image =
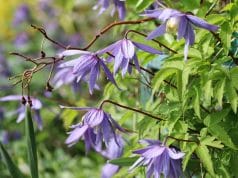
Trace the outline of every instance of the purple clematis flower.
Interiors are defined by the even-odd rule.
[[[116,135],[116,130],[118,130],[122,132],[126,131],[121,127],[119,125],[111,116],[111,115],[105,112],[101,109],[95,108],[85,108],[75,107],[59,106],[62,108],[66,108],[76,110],[84,110],[88,112],[83,116],[82,120],[79,124],[71,126],[73,130],[71,131],[69,136],[66,141],[67,145],[71,146],[75,144],[83,137],[84,139],[86,151],[87,152],[92,148],[93,148],[97,151],[101,151],[103,142],[105,143],[106,148],[108,148],[111,141],[113,141],[119,145],[119,141],[117,136]]]
[[[167,8],[164,9],[162,8],[154,10],[149,10],[143,15],[150,17],[157,18],[162,21],[162,24],[148,35],[147,39],[153,39],[162,35],[167,31],[173,31],[177,30],[178,31],[177,38],[179,39],[184,38],[186,42],[185,44],[184,55],[184,59],[187,60],[188,50],[189,45],[193,45],[195,40],[195,36],[193,26],[196,26],[200,28],[206,29],[210,31],[216,31],[218,30],[218,26],[214,25],[212,25],[208,23],[202,19],[193,15],[187,13],[183,13],[179,11],[173,9]]]
[[[99,14],[102,14],[105,10],[109,8],[111,2],[112,3],[114,4],[114,7],[111,13],[112,15],[116,12],[114,11],[117,10],[119,18],[119,19],[123,20],[125,18],[126,12],[125,4],[125,0],[98,0],[97,6],[96,4],[93,8],[94,9],[98,9],[99,5],[101,8],[99,12]]]
[[[57,89],[63,85],[71,85],[74,92],[78,91],[80,87],[80,82],[77,81],[77,77],[73,72],[73,67],[66,67],[68,68],[63,68],[57,71],[52,80],[52,83],[54,87],[54,89]],[[100,89],[98,85],[95,85],[94,88],[95,89],[99,90]],[[86,80],[85,82],[87,82]]]
[[[109,141],[109,145],[107,149],[99,152],[103,155],[103,156],[109,159],[114,159],[118,158],[122,156],[123,152],[124,143],[122,137],[120,135],[116,135],[117,137],[117,142],[119,143],[116,143],[114,139],[112,139]],[[110,178],[118,172],[119,168],[119,166],[108,163],[104,165],[102,169],[101,178]]]
[[[111,82],[117,86],[116,82],[112,74],[108,68],[105,64],[105,60],[101,58],[98,57],[98,53],[93,53],[85,51],[75,50],[66,50],[60,54],[61,58],[63,56],[82,55],[81,56],[75,59],[61,64],[59,67],[63,68],[67,68],[68,67],[73,68],[72,73],[77,77],[77,81],[84,80],[88,82],[89,86],[89,91],[92,95],[94,88],[98,88],[96,82],[99,77],[100,71],[100,67],[102,67],[107,77]]]
[[[99,54],[103,54],[104,53],[109,52],[114,56],[115,56],[114,70],[114,74],[116,74],[118,71],[120,67],[122,71],[122,76],[124,76],[127,71],[130,73],[131,73],[131,66],[128,64],[133,61],[138,71],[140,71],[140,68],[137,56],[135,52],[135,47],[136,47],[144,51],[154,54],[163,54],[162,52],[151,47],[140,43],[134,42],[128,39],[124,38],[124,39],[118,41],[99,51],[98,52]]]
[[[166,146],[159,141],[153,140],[142,140],[142,143],[147,143],[149,146],[143,149],[140,149],[133,152],[133,153],[138,154],[141,156],[129,169],[129,170],[133,170],[134,168],[142,165],[147,167],[146,178],[150,178],[150,177],[154,176],[154,178],[159,178],[162,173],[165,178],[169,177],[170,178],[178,178],[182,175],[181,162],[182,157],[183,159],[184,153],[180,152],[177,152],[174,148],[170,148]]]
[[[42,104],[40,100],[31,97],[32,102],[32,106],[31,108],[34,113],[33,118],[37,124],[39,130],[42,130],[43,126],[42,117],[41,119],[40,112],[41,107],[42,109]],[[10,95],[8,96],[2,97],[0,98],[0,102],[13,101],[20,101],[22,100],[22,96],[20,95]],[[18,113],[17,123],[21,122],[25,117],[25,113],[26,107],[25,105],[21,105],[16,111],[17,115]]]

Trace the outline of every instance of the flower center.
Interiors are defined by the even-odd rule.
[[[166,32],[171,33],[173,33],[177,31],[180,20],[180,18],[178,17],[171,17],[171,18],[167,20],[166,27]]]

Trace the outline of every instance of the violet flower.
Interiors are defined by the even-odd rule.
[[[86,151],[87,152],[92,148],[93,148],[97,151],[101,151],[102,149],[103,143],[105,143],[106,148],[108,148],[111,141],[112,142],[113,141],[119,145],[119,140],[117,136],[116,135],[116,130],[118,130],[122,132],[126,131],[121,127],[119,125],[111,116],[111,115],[105,112],[101,109],[95,108],[86,108],[74,107],[60,106],[61,108],[65,108],[74,110],[87,111],[87,113],[82,117],[82,121],[79,124],[71,126],[72,130],[70,134],[65,143],[70,146],[74,145],[75,144],[82,138],[84,138],[85,145]]]
[[[41,119],[40,112],[41,107],[42,109],[42,104],[40,100],[31,97],[32,102],[32,106],[31,108],[33,112],[34,113],[33,118],[37,124],[39,130],[42,130],[43,126],[42,117]],[[18,114],[17,123],[21,122],[25,117],[25,113],[26,107],[25,105],[22,105],[14,112]],[[0,102],[13,101],[20,101],[22,100],[22,96],[20,95],[10,95],[8,96],[2,97],[0,98]]]
[[[93,8],[94,9],[98,9],[99,5],[101,7],[99,13],[100,14],[101,14],[106,10],[109,8],[110,4],[110,3],[114,4],[114,7],[111,13],[112,16],[115,12],[115,10],[117,10],[119,18],[119,19],[123,20],[125,18],[126,12],[125,4],[125,0],[98,0],[97,6],[96,4]]]
[[[122,156],[123,152],[124,143],[122,137],[120,135],[116,135],[117,137],[117,141],[116,143],[114,139],[112,139],[109,141],[109,145],[107,149],[99,152],[103,155],[103,156],[109,159],[114,159],[118,158]],[[101,178],[110,178],[118,172],[119,168],[119,166],[113,164],[107,163],[103,166],[101,174]]]
[[[73,75],[77,76],[77,81],[84,80],[88,82],[89,86],[89,91],[92,95],[94,88],[98,87],[97,86],[96,82],[99,77],[100,73],[100,68],[102,67],[107,77],[111,82],[117,86],[116,82],[112,74],[108,68],[105,64],[105,60],[99,57],[97,53],[93,53],[85,51],[75,50],[66,50],[60,54],[61,58],[63,56],[82,55],[81,56],[75,59],[61,64],[59,67],[63,68],[67,68],[68,67],[73,68]]]
[[[153,39],[162,35],[167,31],[173,31],[177,30],[178,32],[177,36],[178,40],[182,38],[184,38],[186,42],[185,43],[184,55],[184,59],[187,60],[188,50],[189,45],[193,45],[195,40],[195,36],[193,26],[196,26],[200,28],[206,29],[210,31],[216,31],[218,30],[218,26],[214,25],[212,25],[208,23],[202,19],[193,15],[187,13],[183,13],[179,11],[173,9],[167,8],[164,9],[162,8],[159,9],[146,11],[145,16],[156,18],[162,21],[162,24],[153,31],[148,35],[147,39]]]
[[[30,12],[29,8],[27,4],[23,4],[19,6],[16,10],[15,15],[14,13],[13,24],[14,26],[18,26],[18,25],[22,24],[22,23],[30,20]]]
[[[135,47],[149,53],[156,54],[163,54],[162,52],[151,47],[143,44],[132,41],[128,39],[124,38],[124,39],[118,41],[99,51],[98,50],[98,54],[102,54],[108,52],[109,52],[114,56],[115,56],[114,70],[114,74],[116,74],[118,71],[120,67],[121,69],[122,76],[124,76],[127,71],[130,73],[131,73],[131,67],[128,63],[133,62],[135,65],[138,71],[140,71],[140,67],[137,56],[135,52]]]
[[[58,89],[59,88],[63,85],[71,85],[74,92],[76,92],[80,89],[81,83],[80,81],[77,81],[77,77],[73,72],[73,67],[69,67],[65,68],[62,68],[58,70],[52,79],[52,84],[54,87],[54,89]],[[94,89],[98,90],[100,89],[98,85],[96,85],[95,84]],[[88,81],[83,80],[86,82]]]
[[[181,164],[181,160],[184,155],[184,153],[176,151],[174,148],[169,148],[159,141],[153,140],[142,140],[142,143],[147,143],[148,147],[134,151],[133,153],[138,154],[141,156],[129,169],[130,171],[139,166],[146,166],[147,168],[146,174],[146,178],[150,178],[150,177],[154,176],[154,178],[159,178],[162,173],[165,178],[179,178],[182,174]]]

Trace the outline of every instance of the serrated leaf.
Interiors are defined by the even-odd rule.
[[[129,157],[119,158],[107,161],[109,162],[109,163],[120,166],[130,166],[140,157],[137,156],[135,157]]]
[[[208,146],[203,145],[199,145],[196,149],[195,151],[198,157],[201,161],[203,165],[209,173],[210,174],[213,176],[215,176],[214,168],[213,167],[213,163],[211,159],[211,157],[209,153],[209,151],[207,147]]]
[[[2,144],[1,142],[0,144],[0,150],[1,156],[3,159],[10,173],[13,178],[23,178],[23,176],[19,169],[17,167],[14,163],[9,155]]]
[[[182,162],[182,168],[184,172],[186,168],[188,163],[191,158],[192,155],[198,146],[196,143],[189,143],[191,144],[187,144],[187,146],[186,151],[187,149],[186,154]]]
[[[227,116],[230,111],[230,108],[226,108],[228,109],[224,109],[220,111],[212,113],[208,115],[207,116],[204,120],[204,124],[209,127],[210,127],[219,123],[223,119]]]
[[[226,130],[220,126],[218,125],[214,125],[210,127],[208,127],[208,131],[214,136],[218,139],[225,145],[233,149],[237,150],[237,148],[232,141]]]
[[[218,140],[214,140],[217,138],[215,137],[211,136],[213,137],[207,136],[206,137],[201,139],[200,142],[202,145],[205,145],[221,149],[222,148],[225,146],[220,143],[222,142]]]
[[[37,155],[37,151],[35,137],[34,128],[31,113],[31,109],[28,105],[26,108],[25,129],[27,142],[27,146],[28,158],[30,166],[31,174],[32,178],[38,178],[38,166]]]

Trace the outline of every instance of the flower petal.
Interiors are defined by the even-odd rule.
[[[188,20],[187,20],[186,16],[182,16],[181,18],[180,16],[180,21],[178,29],[178,37],[176,38],[180,39],[185,36],[187,29]]]
[[[164,23],[158,27],[148,35],[146,39],[149,40],[153,39],[162,35],[166,32],[166,23]]]
[[[132,43],[138,48],[149,53],[156,54],[163,54],[163,52],[151,47],[147,45],[135,42]]]
[[[87,125],[83,125],[85,126],[75,128],[70,134],[71,135],[67,138],[65,143],[68,144],[72,145],[73,144],[79,140],[80,138],[85,132],[88,128],[88,127]]]
[[[93,67],[91,69],[89,83],[89,93],[92,94],[95,87],[96,81],[97,80],[99,75],[100,69],[99,63],[97,64]]]
[[[121,50],[124,57],[128,59],[132,58],[134,56],[135,50],[133,43],[129,40],[127,39],[123,39],[121,43]]]
[[[218,26],[207,23],[206,21],[198,17],[191,15],[186,15],[187,17],[194,25],[199,27],[202,28],[212,31],[217,31],[219,27]]]
[[[182,159],[180,158],[184,157],[185,153],[181,152],[176,153],[175,150],[168,148],[166,148],[170,157],[170,158],[175,159]]]
[[[66,50],[62,52],[58,55],[61,56],[70,56],[80,54],[88,54],[91,52],[80,50]]]
[[[100,60],[101,61],[99,61],[108,79],[119,89],[120,89],[116,83],[116,82],[112,74],[105,64]]]

